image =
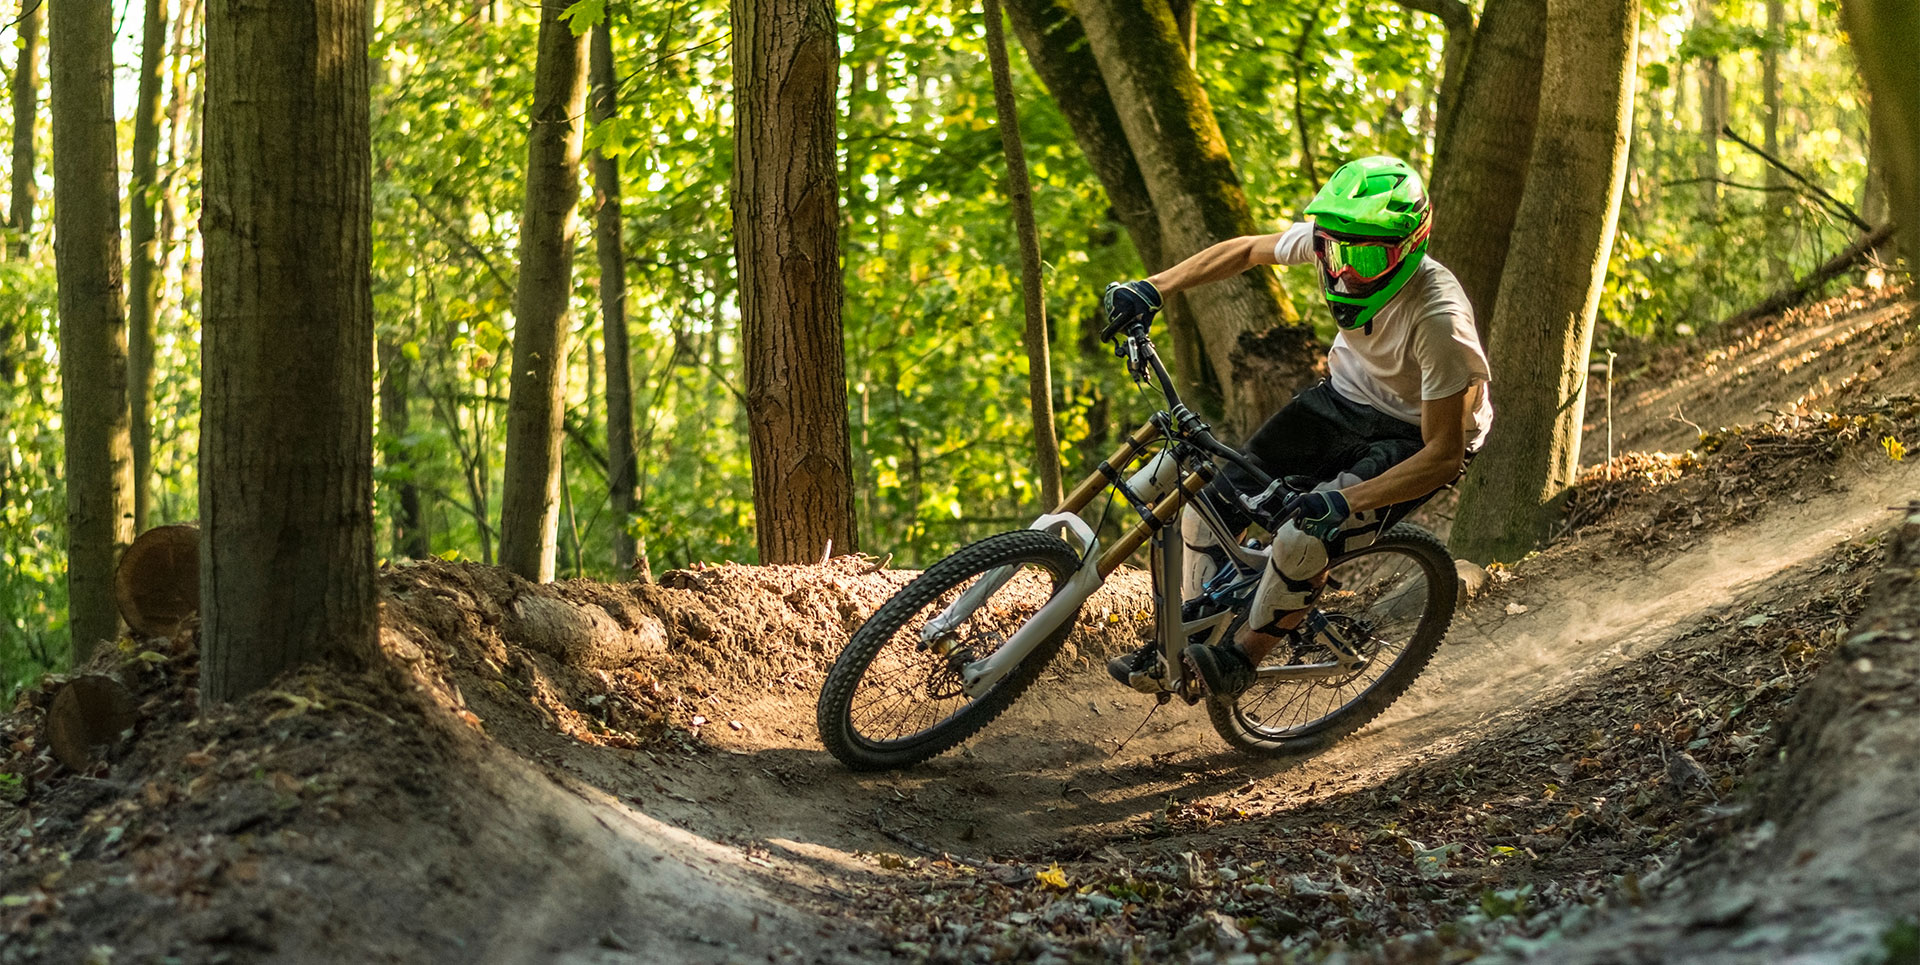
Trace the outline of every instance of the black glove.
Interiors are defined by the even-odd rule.
[[[1108,317],[1108,322],[1102,333],[1102,340],[1112,339],[1116,333],[1138,324],[1144,329],[1163,305],[1162,295],[1151,282],[1144,280],[1109,283],[1102,295],[1102,306]]]
[[[1289,508],[1289,512],[1302,532],[1322,541],[1332,540],[1338,533],[1340,527],[1351,515],[1350,504],[1339,490],[1320,490],[1300,494]]]

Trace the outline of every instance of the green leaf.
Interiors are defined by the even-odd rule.
[[[578,37],[585,34],[604,19],[606,14],[606,0],[578,0],[566,8],[560,15],[562,19],[567,20],[574,36]]]

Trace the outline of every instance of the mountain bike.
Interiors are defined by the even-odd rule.
[[[1215,435],[1182,401],[1144,326],[1134,326],[1114,346],[1137,384],[1158,389],[1166,402],[1051,511],[1023,530],[987,537],[935,563],[894,594],[855,632],[828,674],[817,703],[817,722],[825,747],[856,771],[901,768],[929,759],[972,737],[1035,683],[1066,641],[1087,599],[1144,544],[1149,547],[1156,659],[1133,683],[1165,704],[1177,697],[1190,706],[1204,702],[1213,727],[1232,747],[1260,755],[1316,751],[1371,721],[1410,686],[1439,646],[1451,622],[1459,594],[1458,574],[1443,544],[1423,528],[1389,519],[1373,544],[1332,557],[1313,607],[1260,664],[1254,685],[1235,700],[1212,699],[1181,653],[1191,643],[1220,644],[1238,630],[1266,562],[1266,544],[1230,531],[1216,510],[1195,494],[1221,474],[1216,460],[1234,463],[1262,488],[1236,497],[1268,534],[1288,519],[1284,511],[1263,515],[1262,508],[1287,504],[1285,486]],[[1183,544],[1177,520],[1190,502],[1232,558],[1194,600],[1181,600]],[[1115,541],[1105,546],[1082,513],[1109,489],[1138,519]]]

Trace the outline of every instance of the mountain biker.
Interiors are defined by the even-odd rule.
[[[1102,297],[1111,332],[1149,323],[1170,294],[1236,275],[1257,265],[1317,264],[1325,297],[1339,328],[1328,355],[1329,379],[1299,393],[1252,434],[1241,451],[1272,477],[1287,480],[1281,517],[1292,517],[1274,534],[1270,556],[1240,632],[1220,645],[1191,644],[1184,653],[1216,699],[1232,700],[1253,684],[1255,667],[1309,613],[1331,556],[1361,547],[1458,476],[1486,438],[1494,414],[1487,387],[1491,375],[1468,298],[1452,272],[1427,255],[1432,210],[1418,173],[1398,158],[1368,156],[1340,167],[1304,210],[1307,218],[1275,233],[1220,242],[1147,279],[1109,284]],[[1182,598],[1191,601],[1230,558],[1194,506],[1186,507],[1180,532],[1186,547]],[[1199,496],[1238,534],[1253,518],[1235,495],[1261,489],[1242,468],[1230,464]],[[1151,645],[1108,662],[1117,681],[1152,688],[1136,676],[1152,671],[1159,647]]]

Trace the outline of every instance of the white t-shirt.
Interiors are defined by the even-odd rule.
[[[1415,425],[1421,422],[1421,402],[1448,397],[1470,387],[1479,387],[1469,394],[1464,428],[1468,451],[1478,451],[1492,423],[1493,410],[1487,385],[1491,380],[1490,367],[1478,337],[1472,306],[1454,274],[1428,256],[1407,284],[1373,319],[1371,336],[1362,329],[1342,330],[1335,337],[1328,357],[1331,386],[1343,396]],[[1313,225],[1303,220],[1284,231],[1275,247],[1275,258],[1282,266],[1313,263]]]

